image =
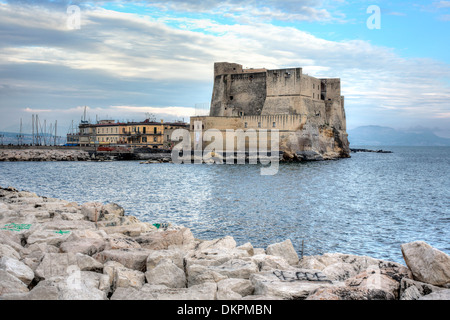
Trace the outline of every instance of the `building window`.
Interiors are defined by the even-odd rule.
[[[153,140],[155,142],[157,142],[157,137],[154,137]]]
[[[147,141],[147,137],[143,137],[142,140],[142,142],[146,143]]]
[[[157,127],[154,127],[154,134],[157,134]]]
[[[273,122],[272,126],[275,127],[276,127],[276,122]]]
[[[258,122],[258,128],[261,128],[261,122]]]
[[[248,126],[248,123],[246,121],[244,124],[245,128],[249,127]]]

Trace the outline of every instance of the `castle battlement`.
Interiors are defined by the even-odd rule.
[[[220,130],[235,129],[278,130],[285,133],[281,136],[280,146],[283,150],[291,152],[313,151],[327,158],[349,157],[349,147],[346,130],[346,120],[344,106],[344,98],[341,94],[341,80],[337,78],[317,78],[304,74],[301,67],[268,70],[264,68],[254,69],[244,69],[242,65],[235,63],[219,62],[214,64],[214,84],[209,117],[191,117],[191,128],[195,121],[201,121],[205,130],[212,128]]]

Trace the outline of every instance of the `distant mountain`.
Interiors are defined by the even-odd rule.
[[[362,126],[347,131],[349,135],[350,146],[427,146],[450,146],[450,139],[440,137],[436,135],[430,130],[425,128],[415,129],[414,131],[398,130],[389,127],[377,126],[371,125],[373,126]]]

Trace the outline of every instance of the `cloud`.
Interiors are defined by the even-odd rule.
[[[184,117],[188,118],[195,115],[198,110],[194,108],[184,107],[162,107],[140,106],[111,106],[110,109],[119,111],[124,114],[131,114],[136,113],[141,114],[148,113],[157,114],[161,115],[161,114],[173,116],[178,117]]]
[[[450,8],[450,1],[441,1],[437,2],[434,2],[433,5],[438,8]]]
[[[37,109],[25,108],[24,111],[28,113],[46,113],[54,111],[55,110],[47,109]]]
[[[342,79],[342,91],[345,96],[348,119],[353,122],[364,116],[378,115],[403,121],[407,119],[440,118],[449,112],[448,101],[450,96],[449,79],[450,70],[447,64],[429,59],[402,58],[391,49],[374,45],[369,42],[360,40],[333,41],[322,39],[298,28],[273,25],[264,20],[230,24],[219,23],[214,17],[190,18],[173,16],[165,17],[119,12],[95,6],[82,8],[81,30],[67,30],[65,10],[52,10],[38,6],[22,6],[0,3],[0,93],[2,97],[0,107],[2,111],[15,106],[19,110],[67,110],[66,116],[82,115],[82,110],[73,106],[89,105],[91,117],[95,114],[123,117],[133,113],[142,118],[146,112],[175,117],[187,117],[195,111],[194,104],[211,100],[213,62],[226,61],[239,63],[247,67],[283,68],[301,66],[305,72],[317,77],[338,77]],[[281,11],[293,7],[293,14],[304,12],[291,1],[278,6],[273,2],[267,2]],[[232,5],[235,12],[246,9],[244,2],[232,1],[223,5]],[[220,4],[209,1],[196,4],[207,10],[208,6],[220,10]],[[271,13],[259,6],[258,16],[277,14],[276,10]],[[184,1],[183,5],[195,7],[194,2]],[[302,1],[303,6],[312,5],[307,1]],[[10,120],[1,119],[0,126]]]

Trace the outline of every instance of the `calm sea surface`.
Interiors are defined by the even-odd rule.
[[[270,244],[290,239],[300,254],[303,239],[305,255],[339,252],[370,256],[404,263],[399,245],[411,241],[422,240],[445,252],[450,254],[450,147],[385,147],[384,150],[393,150],[393,154],[353,153],[351,159],[299,164],[280,164],[279,173],[273,176],[261,176],[258,165],[204,165],[142,164],[138,161],[124,162],[0,162],[0,185],[36,192],[40,195],[84,203],[90,201],[115,202],[124,207],[127,213],[151,223],[169,222],[189,227],[198,239],[211,239],[232,235],[239,245],[249,241],[256,247],[265,247]]]

